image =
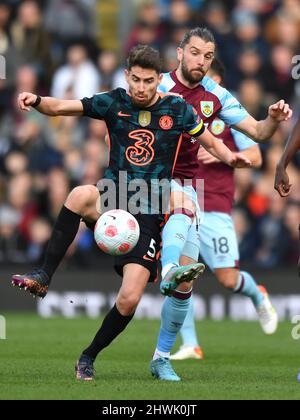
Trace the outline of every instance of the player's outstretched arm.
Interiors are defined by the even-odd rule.
[[[251,167],[252,165],[251,161],[245,156],[241,153],[234,153],[221,141],[215,137],[206,129],[202,135],[198,137],[199,141],[200,141],[202,146],[211,154],[218,159],[230,166],[237,168],[242,168]]]
[[[293,112],[288,104],[287,105],[283,99],[277,103],[269,107],[268,117],[262,121],[258,121],[250,116],[246,118],[239,123],[235,125],[235,128],[254,140],[259,143],[264,142],[271,139],[275,133],[278,127],[281,122],[288,121],[292,118]]]
[[[247,157],[251,162],[253,168],[259,168],[261,167],[263,162],[262,155],[260,149],[258,145],[256,145],[242,151],[243,156]],[[198,160],[201,162],[205,165],[209,165],[211,164],[220,162],[220,160],[213,156],[209,153],[202,147],[199,148],[198,156]],[[234,154],[237,152],[233,152]]]
[[[62,100],[50,97],[40,97],[34,93],[22,92],[18,98],[18,102],[19,108],[23,111],[29,112],[33,106],[35,108],[41,113],[50,116],[79,116],[83,115],[83,106],[81,100]]]
[[[284,152],[282,157],[277,166],[275,181],[275,188],[282,197],[287,197],[290,193],[292,185],[290,183],[289,177],[286,170],[289,164],[293,158],[300,148],[300,117],[298,122],[287,144]]]
[[[263,163],[263,159],[261,151],[259,145],[255,145],[253,146],[248,148],[242,151],[243,156],[247,157],[251,162],[252,164],[252,168],[258,169],[261,168],[261,167]]]

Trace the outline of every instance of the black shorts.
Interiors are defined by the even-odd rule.
[[[123,278],[123,268],[128,264],[137,264],[142,266],[149,270],[150,274],[149,282],[155,282],[158,277],[158,264],[161,248],[161,232],[164,223],[161,216],[151,215],[144,215],[140,214],[135,216],[140,226],[140,237],[137,245],[131,252],[125,255],[116,257],[115,258],[114,268],[119,275]],[[94,231],[95,224],[86,223],[87,227]]]
[[[114,266],[117,273],[121,276],[123,276],[123,269],[125,265],[135,263],[133,264],[138,264],[144,267],[150,271],[150,277],[149,282],[156,282],[158,275],[158,264],[161,248],[161,232],[163,224],[160,217],[152,215],[140,215],[135,216],[140,226],[140,237],[137,245],[130,253],[125,255],[116,257]]]

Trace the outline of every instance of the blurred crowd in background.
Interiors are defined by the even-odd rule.
[[[16,98],[19,92],[26,91],[68,99],[91,96],[97,92],[126,86],[123,77],[124,61],[130,48],[139,43],[152,45],[162,52],[165,72],[176,69],[177,63],[176,49],[185,32],[195,26],[206,25],[214,32],[218,45],[218,55],[226,68],[226,87],[233,92],[256,119],[265,119],[269,105],[282,98],[291,104],[295,112],[293,122],[283,124],[271,144],[262,146],[264,164],[262,170],[239,170],[236,174],[237,189],[234,216],[240,244],[242,261],[263,268],[296,264],[298,256],[298,229],[300,217],[300,157],[295,160],[289,171],[295,188],[289,200],[282,200],[273,189],[275,168],[300,109],[300,82],[292,78],[293,57],[300,53],[300,0],[232,0],[220,1],[208,0],[24,0],[0,0],[0,54],[6,58],[6,80],[0,80],[0,263],[37,263],[41,260],[55,220],[70,190],[80,184],[95,184],[102,175],[108,160],[105,138],[106,128],[103,122],[84,118],[60,117],[50,119],[36,112],[22,113],[17,109]],[[96,253],[91,233],[83,227],[69,253],[69,261],[76,261],[82,265],[90,265],[91,256]]]

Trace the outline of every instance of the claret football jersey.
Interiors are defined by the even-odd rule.
[[[241,151],[253,146],[257,143],[230,127],[235,125],[247,118],[249,114],[232,94],[208,77],[205,77],[201,83],[195,88],[191,89],[183,85],[178,79],[175,72],[165,74],[159,89],[162,92],[172,92],[180,95],[190,104],[195,108],[197,112],[203,119],[206,126],[213,135],[223,141],[225,145],[233,151]],[[225,164],[221,163],[206,165],[198,161],[197,155],[199,148],[199,142],[194,143],[192,138],[188,138],[182,144],[176,166],[174,172],[174,178],[182,179],[193,179],[196,187],[196,180],[204,180],[204,211],[211,212],[218,212],[231,213],[234,197],[234,169]]]
[[[234,177],[234,168],[231,167],[221,162],[205,165],[199,162],[198,168],[196,174],[196,179],[202,179],[205,181],[204,200],[204,211],[209,212],[219,212],[229,214],[231,213],[234,202],[234,194],[235,190]],[[243,134],[226,126],[224,122],[218,118],[212,121],[208,128],[214,136],[220,139],[228,148],[234,152],[241,152],[256,145],[255,142]]]
[[[159,90],[164,93],[171,92],[181,95],[187,102],[192,105],[207,125],[211,124],[217,116],[227,125],[231,127],[237,124],[249,116],[249,114],[232,94],[208,77],[205,77],[197,87],[191,89],[183,85],[178,79],[175,72],[165,73]],[[193,143],[193,139],[186,137],[187,141],[182,143],[174,173],[174,178],[185,179],[194,179],[198,167],[197,153],[199,148],[199,143]]]

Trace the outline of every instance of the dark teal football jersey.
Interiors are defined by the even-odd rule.
[[[148,181],[152,179],[171,179],[176,160],[178,156],[179,146],[184,132],[196,136],[203,133],[203,122],[193,108],[178,96],[163,96],[152,108],[140,109],[133,105],[131,98],[124,89],[117,89],[107,93],[98,94],[91,98],[84,98],[82,101],[84,109],[84,115],[92,118],[105,120],[110,138],[110,158],[109,167],[105,174],[105,178],[111,178],[117,181],[119,171],[127,171],[130,180],[138,178]]]
[[[150,108],[140,109],[134,105],[130,96],[125,90],[120,88],[110,92],[98,94],[91,98],[86,98],[82,100],[84,111],[84,116],[104,120],[107,126],[110,140],[109,148],[110,156],[109,165],[103,178],[111,179],[118,185],[120,171],[126,171],[127,183],[138,180],[144,180],[148,184],[165,179],[171,181],[184,132],[194,136],[200,136],[205,130],[203,122],[192,106],[187,104],[182,98],[175,96],[163,96]]]

